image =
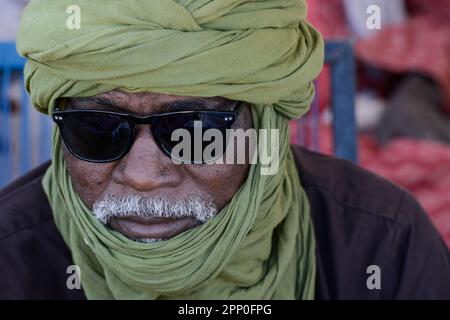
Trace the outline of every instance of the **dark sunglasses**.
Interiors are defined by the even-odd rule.
[[[99,163],[105,163],[118,160],[125,156],[131,148],[137,135],[136,125],[149,124],[155,141],[163,153],[169,157],[174,157],[184,163],[207,163],[221,156],[226,149],[226,134],[236,120],[245,103],[239,102],[233,111],[180,111],[154,114],[147,116],[139,116],[130,114],[97,110],[61,110],[57,108],[52,112],[53,119],[58,126],[63,140],[69,151],[78,158],[84,161]],[[209,129],[218,129],[222,134],[224,145],[221,154],[213,154],[211,159],[193,160],[191,156],[187,157],[172,154],[172,150],[180,141],[172,141],[172,133],[178,129],[187,129],[193,138],[196,121],[201,121],[202,138],[204,132]],[[202,142],[202,154],[207,144]],[[191,150],[194,151],[194,145]]]

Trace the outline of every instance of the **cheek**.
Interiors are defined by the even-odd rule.
[[[80,160],[74,156],[64,147],[63,153],[67,166],[68,172],[71,178],[75,191],[88,208],[91,209],[93,204],[102,194],[106,189],[111,179],[111,175],[113,170],[114,164],[111,163],[103,164],[92,163]]]
[[[186,165],[186,169],[189,173],[189,175],[202,190],[204,192],[210,195],[218,209],[220,210],[228,204],[241,186],[246,180],[250,166],[249,165],[227,164],[222,165],[214,164],[209,165]]]
[[[209,194],[218,208],[220,210],[228,204],[239,189],[243,185],[247,178],[250,167],[248,153],[246,153],[246,164],[224,164],[220,165],[216,164],[206,165],[186,165],[185,168],[188,174],[203,191]],[[232,127],[234,130],[239,128],[246,130],[253,127],[250,109],[247,106],[242,112],[241,116],[237,122]],[[235,149],[234,154],[238,155],[239,150]],[[248,144],[246,144],[246,150],[249,150]]]

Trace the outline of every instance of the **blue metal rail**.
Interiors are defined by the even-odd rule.
[[[333,136],[334,152],[336,156],[349,160],[356,163],[358,159],[357,150],[357,133],[355,115],[355,104],[354,106],[356,81],[355,64],[352,43],[345,41],[330,41],[326,43],[325,52],[325,63],[330,66],[331,74],[331,108],[333,120]],[[316,95],[309,113],[296,121],[296,125],[297,131],[295,132],[296,142],[301,145],[316,151],[320,151],[319,139],[320,117],[318,98],[321,93],[316,85]]]
[[[358,161],[357,148],[357,132],[355,114],[355,100],[356,80],[355,61],[353,47],[350,42],[344,41],[338,41],[334,42],[326,42],[326,61],[331,67],[332,78],[331,80],[333,121],[333,131],[335,154],[339,157],[347,159],[354,162]]]
[[[26,61],[16,53],[15,43],[0,43],[0,72],[1,76],[0,87],[0,188],[11,181],[49,158],[51,124],[49,118],[39,114],[30,106],[29,98],[23,85],[23,69]],[[15,81],[20,83],[17,87],[19,102],[18,108],[12,109],[10,96],[11,85]],[[18,126],[20,130],[13,130],[13,121]],[[39,136],[32,136],[38,131]]]

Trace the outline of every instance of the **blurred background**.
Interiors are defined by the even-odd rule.
[[[326,41],[326,66],[316,82],[316,98],[309,113],[301,119],[291,123],[291,141],[320,152],[348,159],[367,169],[392,181],[414,194],[450,247],[450,0],[308,0],[310,22],[322,33]],[[0,188],[39,164],[49,159],[51,124],[49,119],[32,108],[23,87],[22,69],[25,61],[15,53],[15,40],[21,12],[29,0],[0,0]]]

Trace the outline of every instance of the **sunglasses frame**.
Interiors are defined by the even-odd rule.
[[[210,114],[223,117],[226,125],[226,129],[230,129],[231,127],[236,121],[246,102],[240,100],[232,111],[198,110],[191,110],[168,112],[152,114],[147,116],[141,116],[133,114],[103,110],[93,109],[78,109],[62,110],[57,107],[52,113],[52,119],[57,124],[66,147],[75,157],[83,161],[94,163],[110,163],[121,159],[129,152],[136,138],[136,125],[149,125],[156,144],[163,153],[170,158],[172,158],[172,153],[163,146],[160,139],[156,133],[156,127],[155,125],[160,118],[167,116],[171,116],[179,114]],[[64,117],[73,113],[78,114],[88,113],[106,114],[120,117],[130,125],[131,133],[127,142],[127,146],[121,154],[113,158],[105,160],[95,160],[89,159],[77,154],[67,141],[64,125]],[[202,164],[208,163],[202,160]]]

